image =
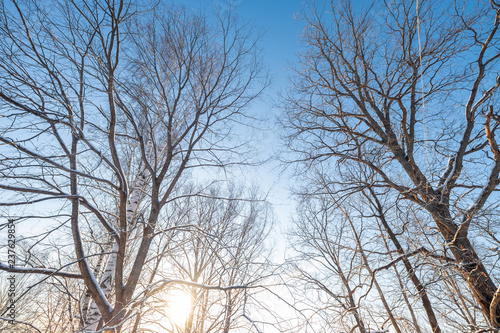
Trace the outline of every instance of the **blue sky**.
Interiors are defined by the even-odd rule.
[[[299,10],[300,4],[303,0],[281,0],[277,1],[269,0],[235,0],[240,3],[237,8],[237,12],[241,17],[255,22],[255,26],[263,30],[264,34],[261,45],[263,49],[266,65],[271,69],[271,75],[275,78],[273,87],[286,85],[286,69],[289,63],[293,62],[299,49],[298,35],[300,34],[302,24],[293,18]]]

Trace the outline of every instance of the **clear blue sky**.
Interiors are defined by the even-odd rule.
[[[256,27],[263,29],[264,33],[263,39],[261,44],[266,65],[270,68],[272,77],[275,77],[273,89],[286,84],[286,77],[288,74],[285,70],[288,66],[288,64],[294,61],[299,48],[298,36],[301,30],[302,24],[294,19],[303,0],[233,0],[234,3],[238,3],[236,12],[244,19],[253,21]]]

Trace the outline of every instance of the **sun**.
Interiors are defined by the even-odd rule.
[[[192,300],[191,296],[184,291],[179,289],[174,289],[169,292],[167,300],[168,304],[167,309],[167,315],[172,323],[178,326],[183,326],[188,318],[191,308],[192,304]]]

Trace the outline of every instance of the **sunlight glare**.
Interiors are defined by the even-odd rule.
[[[168,315],[170,319],[175,325],[179,326],[183,326],[187,318],[188,318],[192,303],[190,295],[185,292],[181,290],[175,289],[170,294],[168,297]]]

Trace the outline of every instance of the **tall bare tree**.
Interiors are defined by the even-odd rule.
[[[364,192],[347,195],[339,195],[342,191],[326,185],[321,178],[321,187],[315,187],[311,182],[301,194],[291,238],[292,245],[298,256],[291,257],[295,263],[295,274],[296,288],[305,288],[302,310],[311,314],[308,323],[314,327],[323,327],[327,330],[344,330],[356,332],[368,332],[372,330],[402,332],[446,332],[453,329],[464,331],[477,328],[484,323],[477,308],[469,302],[473,295],[464,289],[465,284],[457,275],[453,265],[454,259],[441,254],[440,250],[432,246],[435,235],[418,236],[419,232],[426,234],[426,230],[419,230],[420,223],[394,214],[395,209],[386,203],[393,199],[379,194],[376,198]],[[425,313],[427,318],[416,313]]]
[[[228,189],[217,186],[210,189],[210,196],[198,197],[186,197],[175,202],[175,206],[168,209],[176,216],[171,220],[178,221],[177,225],[171,227],[179,231],[173,234],[167,230],[159,241],[160,253],[168,254],[161,265],[167,268],[153,270],[158,278],[188,281],[195,284],[229,286],[240,285],[256,286],[262,283],[261,279],[270,268],[264,241],[268,233],[270,225],[269,207],[266,202],[258,198],[255,193],[247,195],[233,186]],[[244,327],[250,324],[243,316],[242,306],[252,307],[251,302],[244,301],[244,293],[253,295],[257,290],[232,289],[225,291],[197,288],[191,285],[184,285],[184,291],[191,299],[190,309],[187,309],[185,322],[178,323],[178,318],[165,317],[174,324],[180,324],[177,331],[186,333],[197,332],[228,332],[239,327]],[[169,301],[169,289],[156,295],[158,300]]]
[[[302,17],[306,24],[303,38],[308,45],[297,68],[283,123],[289,132],[289,146],[296,155],[292,158],[311,164],[343,185],[339,193],[344,195],[372,187],[378,193],[385,191],[392,193],[393,202],[412,203],[427,213],[429,222],[425,226],[438,230],[441,254],[449,253],[455,258],[454,266],[466,282],[492,328],[500,328],[500,290],[495,281],[499,272],[492,266],[482,243],[495,244],[498,225],[491,217],[498,216],[496,193],[499,184],[500,158],[496,137],[498,125],[499,45],[500,4],[495,1],[482,1],[475,3],[456,1],[442,2],[402,0],[398,1],[378,1],[356,8],[351,1],[311,2]],[[364,167],[372,171],[369,178],[362,174]],[[433,332],[439,332],[438,326],[434,325]],[[336,170],[336,178],[330,170]]]
[[[138,290],[145,264],[151,254],[152,244],[163,221],[159,219],[166,204],[173,200],[188,170],[196,166],[219,167],[243,161],[235,148],[239,143],[231,140],[231,124],[245,117],[243,110],[260,92],[265,84],[255,46],[256,40],[227,12],[211,19],[184,9],[161,4],[149,6],[143,2],[86,0],[36,1],[12,1],[4,3],[0,15],[0,109],[2,120],[0,132],[0,187],[5,216],[17,216],[30,212],[24,223],[33,225],[35,230],[51,228],[50,236],[70,241],[74,252],[62,265],[51,261],[44,268],[30,262],[31,268],[0,266],[1,270],[81,280],[94,305],[77,304],[86,311],[80,319],[84,326],[92,330],[112,327],[117,330],[135,313],[138,295],[144,295],[144,290]],[[41,230],[36,245],[45,240]]]

